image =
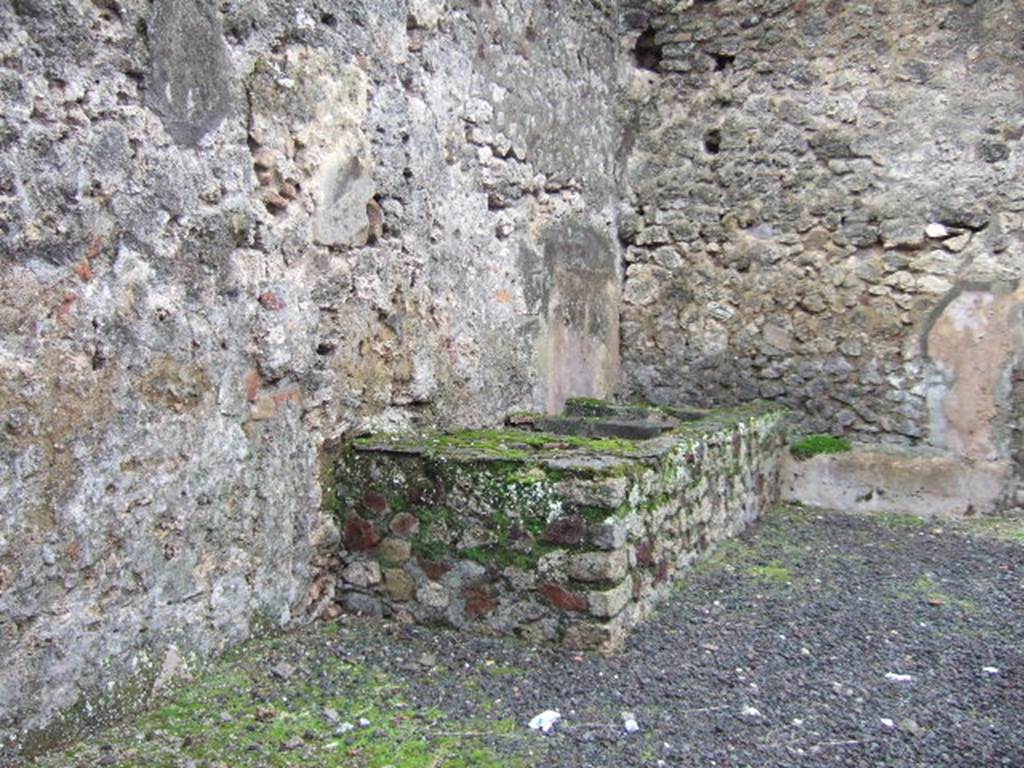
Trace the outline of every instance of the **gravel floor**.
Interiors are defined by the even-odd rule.
[[[252,762],[225,753],[223,762],[189,754],[191,741],[178,743],[178,758],[146,761],[124,745],[159,740],[164,731],[133,732],[130,724],[40,762],[40,766],[82,765],[102,754],[107,765],[412,765],[661,766],[1024,766],[1024,521],[951,526],[897,517],[865,517],[789,509],[776,511],[692,572],[654,619],[633,634],[624,653],[610,658],[528,647],[512,641],[462,636],[443,630],[348,620],[280,640],[254,658],[271,673],[247,695],[255,701],[300,701],[304,693],[283,694],[293,670],[305,689],[333,687],[332,696],[357,700],[365,680],[340,683],[329,666],[338,662],[397,681],[372,706],[382,723],[390,705],[402,710],[409,729],[376,732],[381,745],[415,738],[427,745],[421,752],[389,758],[386,748],[372,754],[350,739],[346,758],[324,756],[322,743],[336,733],[307,725],[302,740],[275,748],[274,759],[259,758],[260,746],[247,745]],[[532,732],[524,724],[545,709],[559,710],[563,718],[547,736]],[[621,713],[633,712],[640,730],[627,734]],[[207,732],[217,724],[209,715],[192,711],[181,716],[202,718]],[[430,748],[446,738],[444,755]]]

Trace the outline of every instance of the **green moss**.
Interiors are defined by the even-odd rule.
[[[794,458],[802,461],[821,454],[837,454],[847,452],[852,449],[851,443],[845,439],[827,435],[810,435],[790,445],[790,451]]]
[[[321,768],[343,765],[358,768],[425,768],[432,766],[451,768],[521,766],[525,761],[498,755],[487,743],[497,737],[508,738],[518,735],[518,726],[503,719],[455,720],[434,708],[411,706],[405,685],[381,671],[348,662],[330,647],[330,633],[319,629],[309,637],[309,649],[302,654],[302,664],[316,671],[277,680],[270,671],[280,661],[294,658],[294,640],[249,642],[201,674],[196,682],[180,688],[158,708],[116,728],[99,733],[60,752],[38,758],[37,768],[62,768],[79,765],[97,765],[111,753],[122,768],[157,768],[195,762],[200,765],[230,765],[239,768],[281,768],[298,765]],[[364,717],[373,725],[339,733],[340,722],[358,723]]]

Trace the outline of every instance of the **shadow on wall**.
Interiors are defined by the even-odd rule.
[[[606,397],[614,391],[619,379],[619,317],[621,281],[617,246],[606,233],[586,221],[570,220],[545,229],[541,237],[542,258],[533,253],[528,256],[542,276],[538,293],[542,326],[537,353],[541,391],[535,393],[535,402],[542,403],[547,413],[559,413],[568,398],[576,396]]]

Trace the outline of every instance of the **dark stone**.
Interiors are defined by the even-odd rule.
[[[570,545],[578,544],[584,540],[587,528],[585,520],[579,515],[571,515],[555,521],[548,525],[543,534],[544,541],[555,544]]]
[[[545,583],[538,587],[538,592],[549,602],[559,608],[569,611],[582,612],[587,610],[588,605],[586,597],[577,593],[571,591],[557,584],[551,583]]]
[[[397,536],[406,537],[411,537],[416,535],[420,528],[420,520],[411,514],[403,512],[395,516],[390,523],[390,531]]]
[[[480,586],[482,587],[467,587],[461,592],[465,602],[465,614],[471,621],[494,611],[498,605],[498,599],[492,595],[489,588]]]
[[[210,0],[164,0],[155,4],[153,15],[148,24],[151,53],[150,83],[146,90],[148,106],[159,115],[167,131],[178,144],[195,145],[208,133],[216,128],[232,110],[231,86],[232,74],[215,4]]]
[[[1009,158],[1010,154],[1010,150],[1009,146],[1001,142],[989,140],[983,140],[978,143],[977,148],[978,154],[985,162],[992,163],[1000,162]]]
[[[345,525],[344,535],[346,547],[352,551],[366,551],[372,549],[378,545],[380,538],[373,523],[356,514],[348,518]]]

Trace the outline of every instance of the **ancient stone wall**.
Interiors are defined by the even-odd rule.
[[[617,376],[619,261],[614,226],[614,62],[619,43],[614,18],[598,3],[263,0],[115,0],[17,0],[0,7],[0,529],[0,733],[80,721],[102,700],[134,703],[196,654],[204,656],[248,635],[259,625],[283,626],[307,619],[332,603],[333,579],[319,575],[338,532],[319,510],[318,451],[324,439],[390,426],[488,424],[511,410],[558,405],[566,394],[606,394]]]
[[[628,244],[622,325],[627,391],[655,401],[709,405],[766,397],[792,405],[806,430],[844,433],[868,441],[929,444],[970,460],[1006,459],[1013,450],[1013,371],[1020,357],[1024,197],[1024,53],[1020,45],[1024,6],[1014,0],[956,1],[723,0],[708,2],[632,2],[624,17],[634,67],[628,75],[627,182],[619,235]]]

